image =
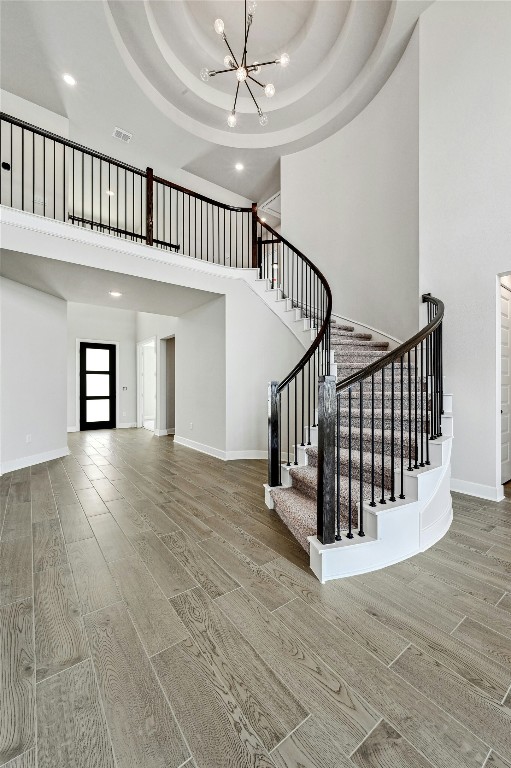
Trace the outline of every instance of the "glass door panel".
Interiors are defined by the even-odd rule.
[[[108,349],[103,349],[87,347],[86,350],[86,371],[104,371],[108,372],[110,369],[110,357]]]
[[[110,404],[109,399],[95,399],[91,400],[87,400],[86,409],[86,418],[87,422],[92,423],[109,421],[110,417]]]
[[[95,396],[104,396],[108,397],[110,393],[110,377],[109,373],[104,374],[86,373],[86,397]]]

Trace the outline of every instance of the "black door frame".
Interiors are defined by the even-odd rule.
[[[116,428],[116,344],[96,342],[81,341],[79,351],[79,393],[80,431],[86,431],[96,429],[107,429]],[[94,422],[87,422],[86,417],[86,404],[88,400],[95,400],[108,399],[104,396],[86,396],[86,374],[91,373],[108,374],[109,378],[110,419],[108,421]],[[109,372],[90,370],[86,370],[86,352],[87,348],[102,349],[109,350]]]

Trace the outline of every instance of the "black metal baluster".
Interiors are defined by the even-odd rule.
[[[401,419],[400,430],[400,487],[400,492],[399,499],[405,499],[404,488],[404,356],[401,356],[400,361],[400,415]]]
[[[32,186],[33,208],[33,213],[35,213],[35,135],[36,134],[32,133]]]
[[[417,347],[415,347],[414,352],[414,370],[415,374],[414,391],[414,413],[415,435],[415,452],[414,450],[415,458],[414,469],[419,469],[418,456],[418,403],[417,396],[418,398],[417,389],[418,370],[417,359]]]
[[[55,219],[57,218],[56,213],[56,143],[57,142],[53,141],[53,218]],[[12,184],[12,178],[11,181]]]
[[[412,423],[411,419],[412,409],[412,400],[411,377],[411,358],[410,351],[408,351],[408,421],[408,436],[409,440],[408,451],[408,471],[413,471],[412,458]]]
[[[395,494],[395,362],[392,360],[391,367],[391,466],[390,470],[391,476],[390,475],[391,490],[390,501],[392,502],[396,501]]]
[[[295,396],[294,409],[294,418],[295,422],[294,427],[294,439],[295,443],[294,460],[294,464],[296,465],[298,464],[297,459],[297,453],[296,446],[298,442],[298,425],[297,421],[298,417],[298,406],[297,383],[297,375],[295,375],[294,380],[294,392]]]
[[[382,414],[381,431],[381,437],[382,441],[381,450],[381,460],[382,464],[381,469],[382,476],[381,477],[381,493],[380,504],[386,504],[385,493],[385,367],[381,369],[382,377],[382,395],[381,410]]]
[[[341,515],[340,492],[341,462],[341,442],[340,438],[341,426],[341,399],[342,393],[335,397],[336,413],[336,462],[337,466],[336,477],[337,481],[336,494],[336,534],[335,538],[338,542],[341,540]]]
[[[46,216],[46,137],[43,137],[43,216]]]
[[[289,386],[286,388],[287,398],[286,396],[287,404],[287,466],[289,467],[291,463],[290,460],[290,391]]]
[[[375,383],[374,378],[374,374],[371,375],[371,498],[370,507],[376,507],[375,496],[375,413],[374,415],[375,407],[375,391],[374,387]]]
[[[301,374],[301,423],[302,433],[301,446],[305,446],[304,422],[304,399],[305,395],[304,386],[304,367],[302,367]]]
[[[311,361],[309,360],[307,364],[307,424],[308,430],[307,441],[307,445],[311,445]]]
[[[421,436],[420,443],[420,467],[425,467],[424,458],[424,394],[423,390],[424,368],[424,342],[421,340],[420,347],[420,388],[419,392],[420,398],[420,432]]]
[[[25,157],[24,146],[24,135],[25,131],[22,127],[22,156],[21,160],[22,170],[21,176],[22,178],[21,188],[22,202],[22,207],[21,205],[22,210],[25,210],[24,198],[25,194],[25,174],[24,161]]]
[[[352,392],[351,387],[348,390],[348,529],[347,538],[351,540],[354,536],[352,530]]]
[[[359,529],[358,534],[361,538],[365,536],[364,527],[363,507],[364,503],[364,458],[363,421],[363,380],[360,380],[359,385],[359,428],[360,432],[359,459]]]
[[[75,150],[73,147],[72,158],[72,177],[73,183],[72,198],[72,202],[73,218],[75,215]]]

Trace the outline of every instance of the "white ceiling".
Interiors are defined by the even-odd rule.
[[[179,286],[124,274],[1,249],[0,254],[0,274],[4,277],[68,301],[101,306],[105,306],[171,316],[179,316],[217,298],[218,294],[211,292]],[[109,295],[109,291],[118,291],[122,293],[122,297],[114,298]]]
[[[430,0],[259,0],[249,39],[250,59],[274,58],[285,50],[292,57],[289,68],[269,67],[260,74],[275,84],[277,92],[273,100],[257,94],[271,121],[265,129],[260,127],[248,92],[238,100],[239,126],[234,130],[227,128],[226,115],[231,108],[235,85],[231,73],[203,83],[198,76],[201,67],[220,68],[227,49],[213,29],[214,18],[222,17],[235,53],[242,47],[244,2],[235,0],[1,0],[1,87],[70,119],[70,138],[139,167],[153,166],[159,174],[172,179],[175,169],[183,169],[256,201],[264,200],[279,189],[279,156],[313,144],[341,128],[368,104],[390,75],[403,52],[418,17]],[[110,136],[116,124],[134,134],[129,146],[122,146]],[[62,72],[71,72],[78,82],[76,88],[68,88],[61,79]],[[240,160],[247,166],[244,173],[233,176],[231,168]]]

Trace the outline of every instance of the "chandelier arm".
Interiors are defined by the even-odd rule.
[[[250,14],[247,19],[246,0],[245,1],[245,37],[244,48],[242,58],[242,66],[246,66],[247,43],[251,25],[252,21],[252,17]]]
[[[234,62],[236,66],[236,68],[239,68],[239,66],[235,56],[234,55],[228,41],[226,36],[224,32],[223,37],[223,38],[231,55]]]
[[[269,61],[251,65],[250,65],[246,68],[249,70],[257,69],[255,68],[259,67],[276,64],[278,63],[278,60],[272,60],[274,61]]]
[[[237,85],[234,102],[233,108],[232,112],[234,113],[236,109],[236,106],[238,95],[240,84],[238,81]]]
[[[267,87],[262,83],[250,75],[246,76],[251,80],[257,84],[261,87],[263,88]]]
[[[246,80],[245,79],[245,84],[250,94],[258,112],[259,115],[262,111],[259,106],[253,94],[251,89]]]
[[[227,69],[214,71],[210,71],[209,74],[211,76],[215,76],[219,74],[236,71],[231,68]]]

